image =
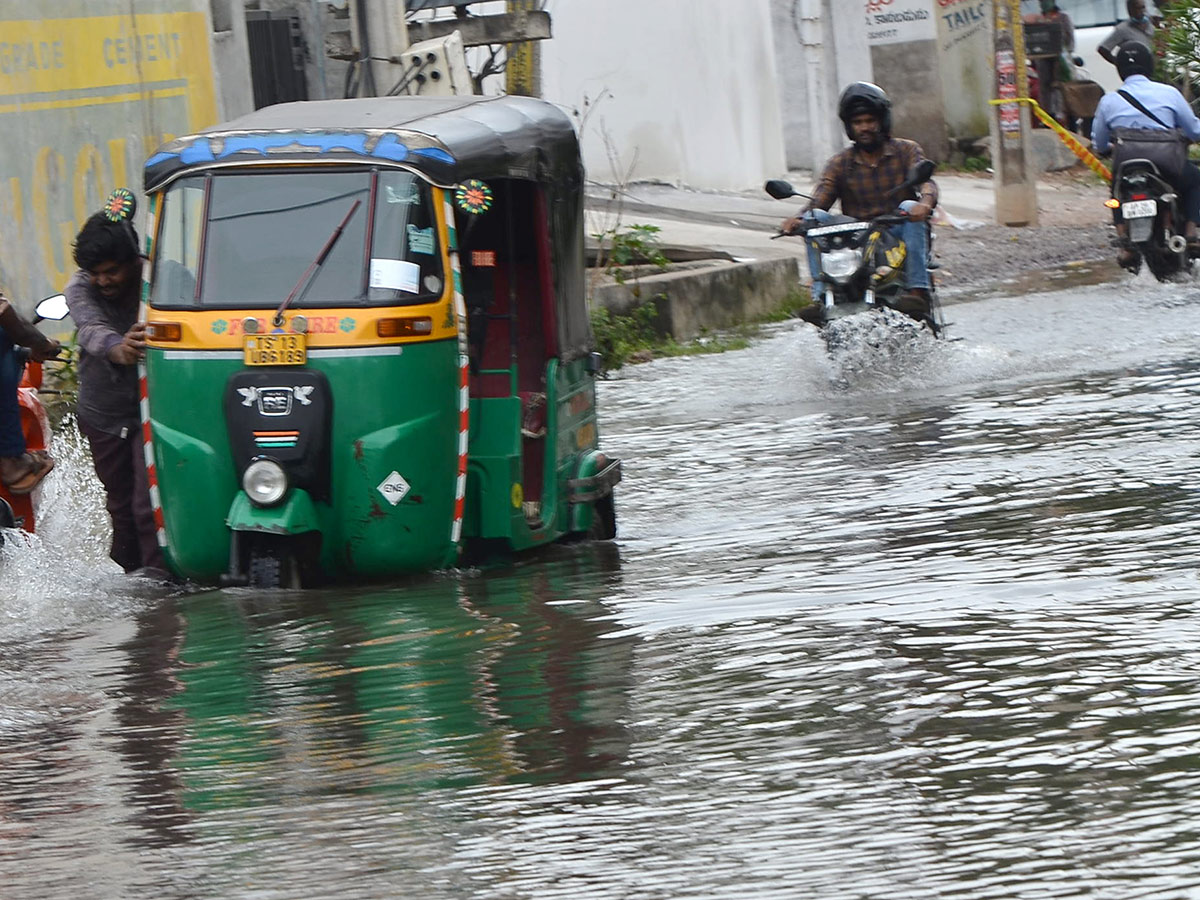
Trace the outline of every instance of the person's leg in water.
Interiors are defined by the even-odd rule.
[[[95,471],[106,492],[106,507],[112,527],[112,538],[109,556],[128,573],[142,566],[138,528],[133,508],[133,495],[136,487],[133,470],[129,463],[129,447],[125,437],[106,433],[80,421],[80,431],[88,442]]]
[[[895,308],[916,319],[929,320],[932,305],[929,266],[928,220],[910,220],[891,229],[905,244],[905,293],[894,302]],[[916,200],[906,200],[899,205],[905,212],[918,204]]]
[[[822,280],[820,253],[805,239],[806,250],[811,279],[810,292],[811,304],[803,308],[800,313],[801,318],[813,324],[820,325],[824,323],[824,302],[825,286]],[[814,209],[806,212],[801,218],[806,223],[819,225],[829,221],[831,214],[826,210]]]

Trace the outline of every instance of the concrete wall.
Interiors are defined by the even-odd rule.
[[[656,180],[698,188],[740,190],[753,189],[785,168],[769,0],[573,0],[550,4],[554,37],[542,45],[543,97],[574,111],[581,128],[585,164],[590,178],[601,181]]]
[[[990,0],[938,0],[937,12],[938,42],[941,77],[944,85],[954,85],[953,89],[944,91],[944,115],[948,136],[951,140],[980,138],[988,136],[990,125],[990,109],[988,102],[993,94],[992,25],[993,16]]]
[[[0,287],[27,313],[38,298],[62,289],[75,267],[70,252],[75,232],[114,186],[127,186],[140,196],[142,165],[147,155],[164,139],[215,123],[223,114],[215,83],[209,0],[39,0],[35,19],[28,0],[0,0],[0,247]],[[226,74],[235,81],[238,73],[231,67]]]
[[[842,0],[772,0],[771,8],[785,146],[786,164],[789,169],[819,169],[829,157],[847,143],[836,113],[837,98],[847,83],[873,80],[870,50],[860,7]]]
[[[890,0],[886,4],[873,0],[868,0],[866,7],[867,30],[876,82],[888,93],[893,102],[893,135],[919,141],[929,158],[942,162],[949,157],[943,86],[938,47],[938,29],[936,9],[947,0]]]
[[[800,258],[788,257],[746,263],[720,262],[692,270],[651,275],[623,284],[608,284],[596,288],[592,303],[617,315],[627,315],[637,308],[650,303],[656,308],[656,329],[664,336],[669,335],[681,341],[691,340],[707,332],[731,328],[744,323],[760,320],[778,311],[781,305],[800,290]]]

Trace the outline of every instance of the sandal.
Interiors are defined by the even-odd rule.
[[[11,481],[4,483],[4,487],[14,496],[19,496],[31,493],[54,467],[55,461],[43,451],[37,451],[26,454],[30,462],[28,471],[23,475]]]
[[[1128,269],[1135,272],[1140,268],[1141,258],[1140,254],[1137,250],[1125,248],[1118,254],[1117,261],[1118,265],[1124,269]]]

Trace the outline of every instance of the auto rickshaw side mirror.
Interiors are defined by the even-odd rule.
[[[38,320],[63,320],[69,313],[65,294],[59,293],[43,299],[36,305],[35,312]]]
[[[603,358],[601,353],[593,351],[588,356],[586,364],[586,369],[589,374],[594,375],[600,374],[603,370]]]

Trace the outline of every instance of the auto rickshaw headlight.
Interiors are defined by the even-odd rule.
[[[242,486],[252,503],[258,506],[271,506],[280,502],[288,491],[288,478],[283,468],[272,459],[260,458],[251,462],[245,470],[242,479]]]

